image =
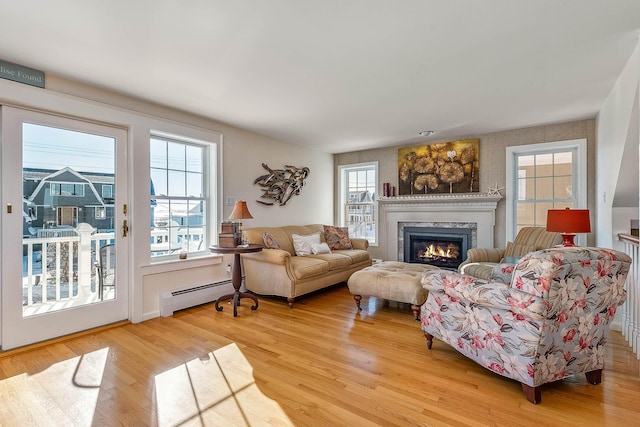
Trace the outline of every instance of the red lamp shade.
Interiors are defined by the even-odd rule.
[[[546,230],[552,232],[558,232],[562,234],[563,239],[562,246],[575,246],[574,239],[576,233],[589,233],[591,230],[590,225],[589,210],[585,209],[567,209],[552,210],[548,210],[547,223]]]

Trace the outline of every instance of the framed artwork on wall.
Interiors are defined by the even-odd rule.
[[[478,152],[479,139],[466,139],[442,143],[437,143],[420,146],[400,148],[398,152],[398,195],[461,193],[479,192],[478,169],[479,171]]]

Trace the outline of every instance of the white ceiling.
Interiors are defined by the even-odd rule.
[[[182,109],[286,141],[333,153],[481,134],[494,131],[595,117],[638,41],[640,30],[640,0],[627,0],[188,0],[180,1],[158,0],[0,0],[0,59]],[[437,131],[428,139],[416,135],[423,130]]]

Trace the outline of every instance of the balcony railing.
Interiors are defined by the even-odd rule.
[[[28,307],[40,304],[72,300],[79,297],[86,299],[97,296],[97,280],[95,266],[100,247],[113,241],[115,233],[93,233],[93,230],[80,228],[72,230],[64,229],[64,237],[51,237],[29,238],[23,239],[23,305]],[[48,231],[55,233],[52,229]]]
[[[624,245],[624,250],[632,259],[632,264],[626,281],[627,298],[622,307],[621,316],[622,328],[622,333],[639,360],[640,358],[640,262],[640,239],[636,236],[625,234],[618,234],[618,238]]]

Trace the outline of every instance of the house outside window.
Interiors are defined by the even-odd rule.
[[[339,220],[342,225],[348,227],[350,237],[365,238],[373,245],[377,244],[377,225],[378,207],[376,199],[378,168],[378,162],[370,162],[366,163],[345,165],[339,167],[339,186],[340,190],[339,201],[340,210],[339,215]]]
[[[208,164],[208,151],[214,148],[204,143],[200,144],[153,135],[150,140],[151,212],[151,257],[157,257],[174,254],[184,251],[191,253],[204,252],[208,250],[207,211],[213,207],[208,195],[209,188],[208,184],[209,180],[208,174],[213,166]]]
[[[548,209],[586,208],[586,139],[521,146],[507,147],[507,231],[507,240],[511,241],[522,227],[531,226],[546,227],[547,213]],[[584,239],[584,236],[577,236]]]

